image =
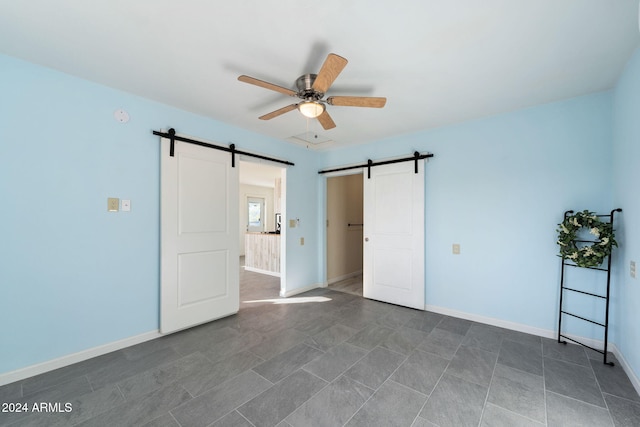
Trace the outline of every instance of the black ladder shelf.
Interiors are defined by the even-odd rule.
[[[559,322],[558,323],[558,343],[568,344],[566,339],[582,346],[603,354],[603,363],[614,367],[614,362],[607,362],[608,335],[609,317],[610,283],[611,281],[611,264],[613,263],[609,254],[606,268],[588,267],[583,267],[567,262],[566,258],[562,256],[560,287]],[[605,320],[604,324],[563,310],[563,297],[564,291],[576,292],[605,300]],[[562,320],[563,314],[600,326],[604,328],[604,350],[597,349],[562,334]],[[565,267],[585,268],[602,271],[606,272],[606,295],[601,295],[571,288],[565,286]],[[608,218],[613,228],[614,216],[614,212],[620,212],[623,210],[619,208],[611,211],[611,214],[600,215],[596,215],[600,218]],[[564,220],[575,211],[570,210],[564,213]]]

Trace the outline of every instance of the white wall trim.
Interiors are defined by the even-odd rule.
[[[277,277],[281,277],[281,273],[280,272],[276,272],[260,269],[257,268],[244,266],[245,271],[249,271],[257,273],[264,274]]]
[[[555,332],[548,330],[518,323],[503,320],[480,315],[472,314],[447,308],[438,306],[426,305],[426,310],[437,313],[473,321],[503,328],[517,331],[548,338],[555,338]]]
[[[286,298],[318,288],[326,287],[327,286],[320,283],[316,283],[316,284],[309,285],[304,287],[292,289],[288,291],[285,292],[281,291],[280,293],[280,297],[282,297]]]
[[[557,331],[539,328],[480,315],[472,314],[438,306],[427,305],[425,310],[437,313],[490,325],[543,337],[553,339],[557,339]],[[640,394],[640,380],[615,344],[616,343],[608,342],[608,350],[612,352],[627,375],[636,391]],[[603,348],[603,341],[567,334],[569,338],[575,339],[589,346],[596,348]],[[574,344],[569,341],[570,344]]]
[[[144,342],[163,336],[158,330],[139,335],[84,350],[47,361],[8,372],[0,374],[0,386],[24,379],[60,368],[99,356]]]
[[[615,344],[610,344],[610,348],[611,352],[615,355],[619,363],[629,378],[636,391],[640,394],[640,380],[631,367],[627,361],[624,356],[620,351]]]

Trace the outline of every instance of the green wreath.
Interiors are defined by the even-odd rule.
[[[560,256],[573,262],[580,267],[596,267],[601,265],[605,258],[611,254],[613,246],[617,246],[615,239],[614,231],[611,223],[601,221],[594,213],[586,210],[566,217],[557,230],[559,234],[557,243],[560,247]],[[591,236],[588,242],[577,239],[577,234],[583,228],[588,229]]]

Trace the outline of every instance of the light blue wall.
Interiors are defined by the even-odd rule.
[[[325,167],[364,162],[392,156],[410,155],[415,151],[435,153],[426,167],[426,304],[434,306],[549,330],[557,329],[559,270],[556,226],[562,219],[564,210],[573,209],[609,212],[611,208],[611,93],[605,92],[433,130],[410,134],[366,145],[326,153],[322,161]],[[569,304],[589,317],[598,317],[604,310],[590,302],[573,299]],[[570,333],[602,339],[602,331],[579,324],[568,325]],[[605,284],[604,277],[586,276],[589,287]],[[452,255],[452,243],[461,244],[461,255]]]
[[[289,261],[286,280],[289,289],[311,285],[319,282],[317,231],[316,158],[309,151],[202,117],[5,56],[0,56],[0,129],[2,165],[0,169],[0,193],[3,203],[0,213],[0,343],[0,373],[6,372],[158,329],[159,281],[159,140],[151,131],[174,126],[178,132],[224,144],[235,142],[238,148],[288,159],[297,165],[288,169],[287,210],[290,216],[300,218],[300,227],[288,230],[287,257]],[[107,213],[107,197],[132,199],[131,213]],[[113,111],[123,107],[132,117],[128,124],[120,124],[113,119]],[[306,246],[298,246],[299,237],[305,237]]]
[[[636,375],[640,377],[640,275],[633,279],[629,275],[630,261],[635,260],[638,269],[640,262],[640,199],[638,189],[640,181],[640,49],[638,49],[628,63],[614,90],[613,103],[613,169],[614,203],[623,208],[617,233],[620,246],[617,267],[616,288],[616,307],[615,318],[617,334],[616,343]]]

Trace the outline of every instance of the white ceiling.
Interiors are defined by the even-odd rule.
[[[297,135],[318,135],[322,148],[359,143],[431,128],[611,88],[640,39],[638,32],[638,0],[351,0],[233,0],[223,1],[201,0],[0,0],[0,52],[263,134],[284,140]],[[350,61],[326,95],[387,96],[387,105],[382,109],[328,106],[337,128],[325,132],[315,120],[308,121],[295,110],[266,122],[257,117],[291,103],[293,98],[235,80],[242,73],[293,89],[297,76],[317,72],[329,52],[337,53]]]

